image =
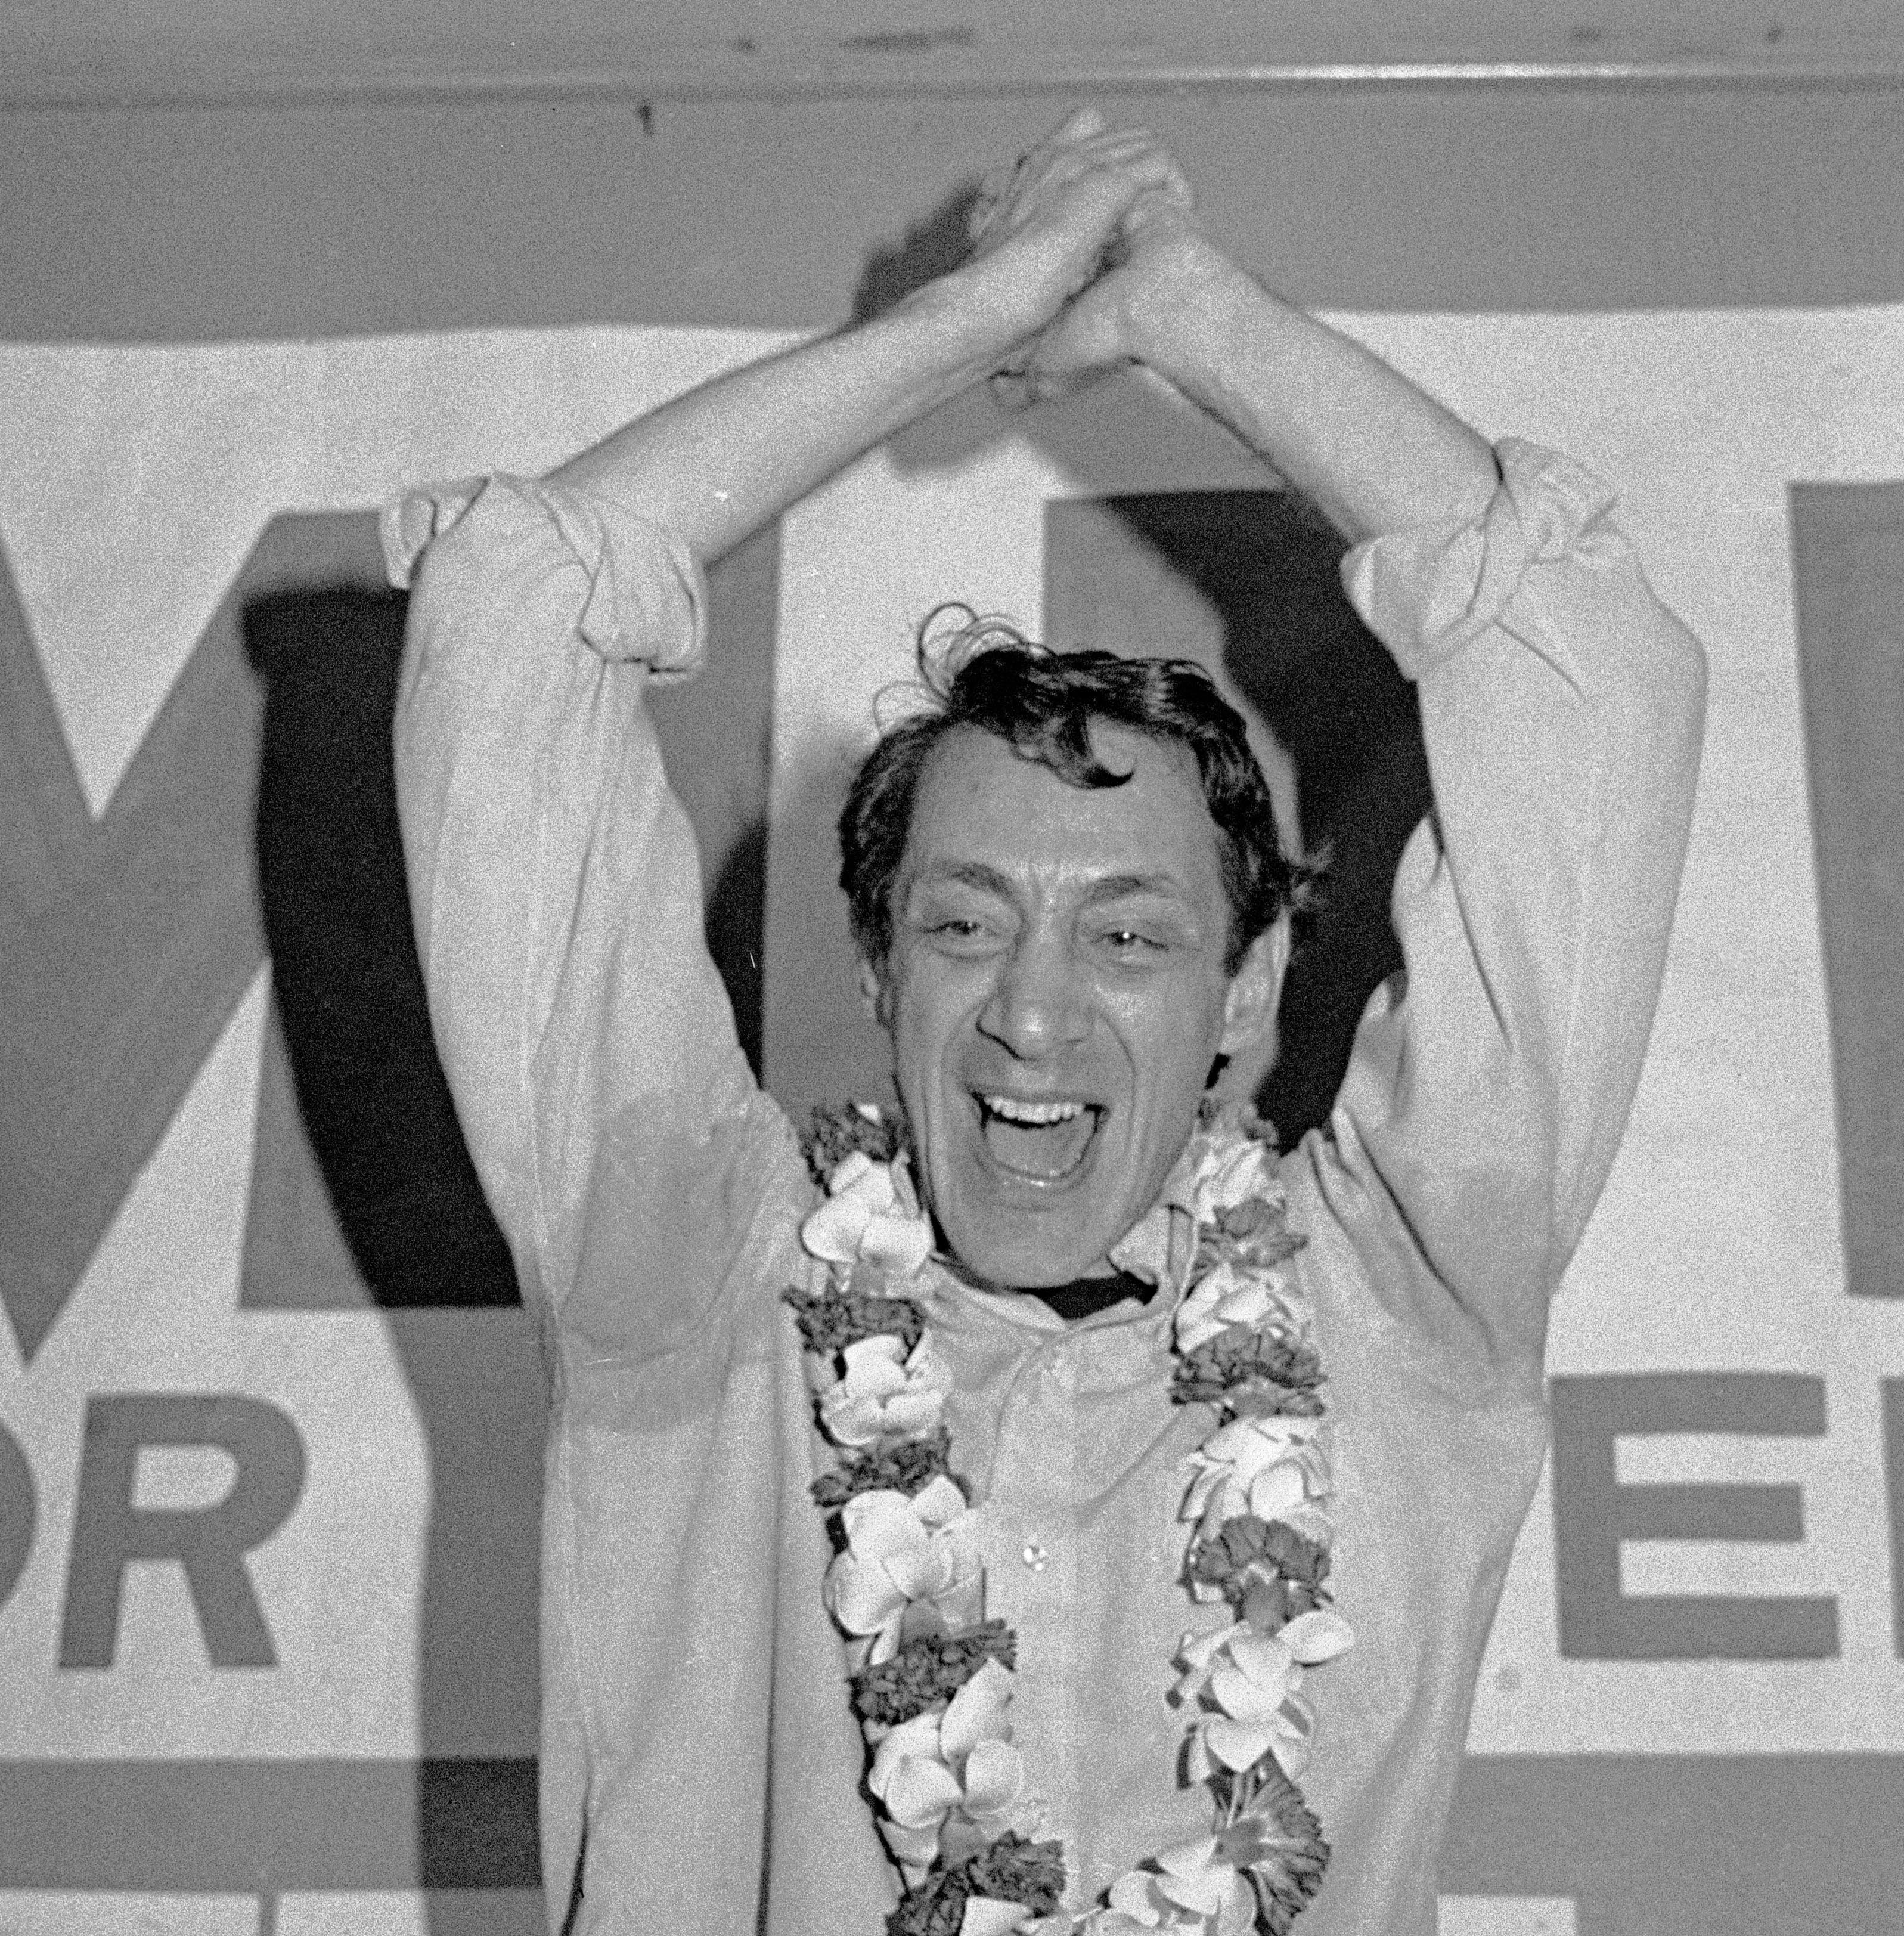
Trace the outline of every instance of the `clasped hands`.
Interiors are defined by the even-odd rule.
[[[993,396],[1001,407],[1014,411],[1077,389],[1112,370],[1144,361],[1147,337],[1168,327],[1170,306],[1205,272],[1227,266],[1197,225],[1191,189],[1173,156],[1145,129],[1109,129],[1096,110],[1079,110],[1011,165],[988,177],[969,219],[972,251],[967,266],[993,284],[991,298],[1023,315],[1020,341],[990,377]]]

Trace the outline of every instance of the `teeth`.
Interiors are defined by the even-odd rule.
[[[1012,1122],[1038,1126],[1048,1126],[1070,1120],[1083,1113],[1083,1105],[1070,1102],[1030,1103],[997,1095],[987,1095],[981,1098],[987,1111]]]

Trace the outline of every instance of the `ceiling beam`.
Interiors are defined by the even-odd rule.
[[[1904,30],[1803,39],[1772,28],[1701,41],[1582,29],[1508,46],[1491,35],[1485,49],[1407,39],[1247,45],[999,37],[970,29],[862,33],[836,40],[742,35],[698,42],[524,40],[446,51],[441,44],[371,53],[334,40],[288,46],[234,36],[189,44],[0,45],[0,110],[448,101],[694,101],[1050,96],[1101,98],[1141,93],[1250,94],[1280,91],[1527,88],[1865,88],[1904,83]]]

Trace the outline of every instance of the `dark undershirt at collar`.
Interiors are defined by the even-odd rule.
[[[1027,1293],[1044,1302],[1060,1319],[1070,1323],[1096,1314],[1128,1298],[1147,1303],[1157,1287],[1129,1272],[1120,1272],[1111,1275],[1080,1278],[1064,1285],[1033,1290]]]

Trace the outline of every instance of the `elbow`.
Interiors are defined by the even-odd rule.
[[[1706,653],[1694,634],[1675,617],[1668,613],[1670,641],[1668,658],[1677,707],[1688,736],[1696,743],[1703,731],[1708,685]]]
[[[1675,749],[1685,775],[1688,795],[1696,782],[1701,759],[1707,705],[1708,672],[1704,649],[1688,629],[1673,622],[1679,643],[1673,698],[1673,715],[1677,728]]]
[[[1639,709],[1630,727],[1637,755],[1632,777],[1642,782],[1650,773],[1655,783],[1670,785],[1678,780],[1688,795],[1698,771],[1706,716],[1708,685],[1706,656],[1696,636],[1671,613],[1660,607],[1640,675],[1624,703]]]
[[[497,610],[514,595],[514,587],[493,555],[472,540],[461,523],[434,537],[416,558],[409,587],[404,657],[407,665],[422,658],[427,649],[440,649],[473,631],[483,613]]]

